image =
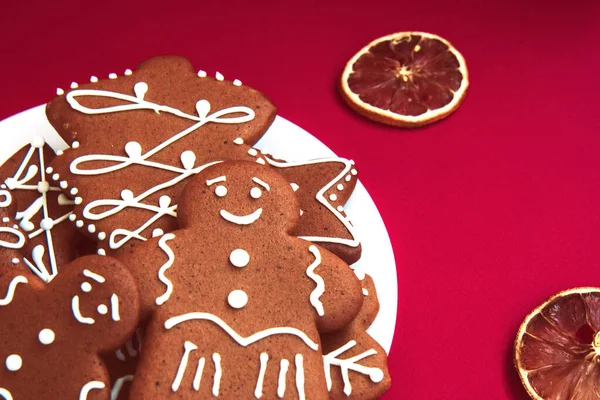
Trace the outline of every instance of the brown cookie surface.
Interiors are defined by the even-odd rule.
[[[203,171],[190,181],[178,209],[181,229],[150,240],[122,254],[121,259],[138,279],[142,295],[143,312],[149,323],[140,362],[132,388],[132,398],[182,398],[209,397],[216,393],[223,398],[247,398],[263,392],[267,399],[282,391],[290,398],[327,398],[328,394],[324,377],[320,333],[339,329],[351,322],[360,309],[363,299],[360,283],[348,265],[327,250],[291,235],[299,217],[299,205],[290,184],[272,169],[255,163],[231,161],[217,164]]]
[[[250,146],[262,136],[275,117],[276,109],[268,99],[258,91],[234,82],[198,76],[188,61],[179,57],[157,57],[142,63],[137,70],[129,75],[82,85],[54,99],[48,104],[46,112],[49,120],[62,137],[73,146],[53,161],[56,181],[66,181],[69,188],[77,189],[74,213],[84,233],[106,244],[105,249],[115,251],[132,241],[143,240],[152,237],[155,231],[169,232],[176,228],[176,212],[178,198],[189,177],[196,174],[212,162],[233,159],[250,159],[265,163],[264,159],[250,155]]]
[[[0,359],[4,361],[0,372],[0,394],[7,398],[26,399],[58,398],[63,399],[110,399],[110,383],[107,371],[98,354],[117,348],[132,334],[138,322],[139,310],[139,295],[134,278],[121,263],[108,257],[88,256],[74,261],[49,283],[45,284],[29,271],[7,268],[0,268],[0,341]]]
[[[350,325],[338,331],[325,334],[321,336],[324,353],[325,368],[330,399],[376,399],[382,396],[391,386],[391,380],[387,364],[387,355],[385,351],[366,331],[376,318],[379,310],[379,303],[374,283],[370,275],[365,275],[361,282],[365,298],[360,313]]]

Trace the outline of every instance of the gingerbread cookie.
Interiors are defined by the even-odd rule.
[[[21,261],[22,255],[22,250],[27,244],[27,236],[21,230],[12,218],[15,215],[16,205],[12,203],[11,194],[8,190],[0,189],[0,265],[4,266],[3,268],[11,267],[16,268],[26,268]]]
[[[356,185],[358,173],[353,161],[342,158],[335,158],[319,159],[296,162],[288,162],[276,159],[270,156],[265,156],[267,162],[289,181],[299,200],[301,207],[301,215],[300,220],[294,232],[295,235],[318,244],[337,255],[349,264],[353,264],[360,258],[362,250],[358,236],[344,210],[344,206],[353,192]]]
[[[0,356],[4,366],[0,370],[0,395],[7,399],[110,399],[110,385],[108,373],[98,354],[115,349],[132,335],[138,322],[139,310],[139,295],[134,278],[122,264],[114,259],[98,256],[88,256],[77,260],[67,266],[50,283],[45,284],[29,271],[10,268],[0,268]]]
[[[32,139],[31,144],[20,150],[0,167],[0,179],[2,190],[10,192],[11,203],[17,206],[16,213],[10,216],[15,219],[22,231],[27,235],[28,241],[22,252],[25,261],[40,278],[47,282],[57,275],[60,266],[66,264],[76,258],[78,245],[83,239],[69,218],[73,207],[73,200],[60,191],[66,182],[52,182],[53,169],[47,166],[49,162],[55,156],[54,152],[45,142],[43,137],[37,136]]]
[[[188,179],[216,161],[232,159],[254,159],[261,164],[266,162],[251,147],[263,134],[275,118],[276,110],[270,101],[258,91],[242,85],[239,81],[225,81],[220,73],[215,80],[204,73],[196,73],[188,61],[178,57],[157,57],[142,63],[135,72],[128,71],[126,75],[99,81],[95,79],[53,99],[47,106],[47,117],[58,132],[72,146],[52,163],[57,182],[66,182],[68,190],[76,190],[74,216],[84,233],[100,241],[104,248],[115,251],[133,242],[150,238],[154,232],[168,232],[176,228],[177,199]]]
[[[217,396],[227,398],[274,397],[278,394],[291,398],[328,398],[328,392],[324,375],[320,333],[339,329],[351,322],[362,306],[363,297],[359,281],[347,264],[328,251],[291,235],[299,218],[298,201],[289,183],[272,169],[255,163],[229,161],[209,167],[190,180],[178,210],[181,229],[147,241],[122,254],[121,258],[138,280],[142,294],[143,314],[149,321],[140,362],[132,388],[132,398],[189,398]]]
[[[386,352],[366,331],[376,318],[379,310],[379,303],[372,278],[367,275],[361,275],[363,291],[365,298],[362,309],[354,321],[346,327],[338,331],[325,334],[321,336],[324,355],[325,372],[330,399],[376,399],[382,396],[391,386],[391,380],[388,369]]]

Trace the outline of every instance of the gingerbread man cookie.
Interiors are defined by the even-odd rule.
[[[204,398],[215,396],[226,398],[272,398],[278,395],[288,398],[328,398],[319,334],[323,332],[337,330],[350,323],[359,311],[363,301],[360,283],[348,265],[327,250],[291,235],[299,218],[298,201],[289,183],[272,169],[255,163],[230,161],[213,165],[190,180],[179,207],[179,221],[181,229],[147,241],[122,255],[122,260],[138,279],[142,295],[143,313],[150,320],[144,340],[144,345],[131,393],[132,398]]]
[[[0,397],[10,400],[33,399],[96,399],[108,400],[110,396],[110,380],[99,354],[116,349],[131,336],[138,322],[140,299],[134,278],[122,264],[114,259],[98,256],[88,256],[74,261],[50,282],[46,284],[29,271],[12,268],[0,268],[0,358]]]

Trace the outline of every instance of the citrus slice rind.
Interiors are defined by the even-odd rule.
[[[531,312],[521,324],[515,341],[514,362],[522,383],[530,397],[535,400],[551,400],[560,399],[579,400],[600,398],[600,288],[584,287],[567,290],[556,294]]]
[[[448,41],[436,35],[423,32],[402,32],[385,36],[373,41],[359,51],[347,64],[341,77],[341,91],[345,100],[354,110],[370,119],[391,125],[405,127],[418,127],[440,120],[456,110],[464,98],[469,85],[468,72],[464,58]]]

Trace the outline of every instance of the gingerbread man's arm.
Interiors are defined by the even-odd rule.
[[[363,296],[360,282],[350,267],[335,255],[316,245],[310,245],[309,250],[313,255],[315,260],[307,269],[306,275],[315,282],[315,288],[308,298],[318,314],[317,324],[320,332],[329,332],[337,330],[349,324],[358,315],[363,303]]]

